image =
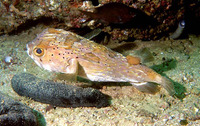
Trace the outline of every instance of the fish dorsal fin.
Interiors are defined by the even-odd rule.
[[[139,57],[136,57],[129,55],[126,56],[127,62],[131,65],[137,65],[141,63],[141,61]]]

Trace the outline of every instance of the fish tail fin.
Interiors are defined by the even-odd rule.
[[[150,82],[134,83],[136,82],[132,83],[131,83],[135,88],[142,92],[153,94],[157,93],[159,91],[159,87],[157,83],[151,82]],[[163,78],[162,76],[161,81],[159,84],[166,89],[171,96],[173,96],[175,93],[174,86],[172,82],[168,79],[164,77]]]
[[[161,82],[163,83],[159,83],[160,85],[166,89],[171,96],[173,96],[175,93],[174,84],[168,79],[164,77],[163,76]]]
[[[153,94],[157,93],[160,89],[159,87],[156,83],[150,82],[134,83],[136,82],[132,83],[134,82],[130,83],[137,89],[142,92],[146,93]]]

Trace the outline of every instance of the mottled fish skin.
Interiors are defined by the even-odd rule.
[[[146,86],[149,82],[154,83],[161,84],[171,95],[175,94],[173,85],[170,81],[160,75],[151,69],[145,66],[139,64],[133,65],[129,63],[126,57],[119,53],[115,52],[108,48],[104,46],[91,41],[71,32],[59,29],[48,28],[50,29],[46,29],[40,34],[31,42],[27,43],[27,52],[30,57],[34,60],[37,65],[47,70],[69,74],[76,74],[83,77],[92,80],[90,81],[109,82],[129,82],[135,86],[139,90],[146,92]],[[147,89],[151,92],[155,89]]]

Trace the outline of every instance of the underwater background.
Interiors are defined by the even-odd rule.
[[[60,0],[38,0],[34,1],[30,0],[12,0],[14,1],[0,0],[0,7],[0,98],[1,102],[0,107],[0,125],[57,125],[67,125],[71,126],[90,125],[114,125],[118,126],[129,125],[200,125],[200,55],[199,57],[200,49],[200,17],[199,0],[188,1],[184,0],[168,0],[164,1],[152,0],[148,1],[144,0],[94,0],[90,1],[78,0],[72,0],[68,1]],[[41,68],[28,56],[26,46],[28,42],[33,41],[45,28],[61,28],[78,34],[84,37],[92,40],[126,56],[131,55],[141,58],[141,63],[151,68],[160,74],[170,79],[173,83],[175,88],[176,94],[172,97],[162,88],[155,95],[140,92],[129,84],[116,82],[117,83],[104,83],[92,82],[78,77],[78,82],[72,81],[64,75],[47,71]],[[64,89],[68,92],[76,89],[78,87],[82,87],[77,89],[77,93],[66,93]],[[58,87],[63,84],[71,86]]]

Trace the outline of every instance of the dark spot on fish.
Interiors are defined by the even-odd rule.
[[[62,58],[65,59],[65,57]]]
[[[50,55],[53,56],[53,54]]]
[[[62,55],[60,53],[57,55]]]
[[[39,60],[42,62],[42,59]]]
[[[52,49],[55,50],[55,48]]]

